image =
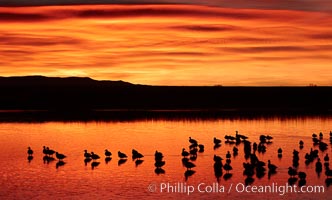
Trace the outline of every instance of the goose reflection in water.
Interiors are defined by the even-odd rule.
[[[248,185],[261,178],[268,172],[268,179],[278,171],[278,173],[287,173],[285,172],[280,172],[278,167],[269,160],[267,166],[264,162],[259,160],[255,153],[255,149],[252,154],[250,143],[249,141],[241,141],[244,146],[244,155],[246,159],[250,159],[251,162],[243,163],[244,169],[243,175],[245,176],[244,183]],[[319,151],[311,149],[310,152],[305,155],[305,162],[308,166],[311,162],[317,174],[324,173],[326,176],[325,182],[326,186],[330,186],[332,183],[332,171],[329,167],[329,156],[327,153],[319,154]],[[231,161],[236,164],[235,159],[231,160],[233,155],[234,158],[240,150],[235,146],[228,150],[225,156],[226,159],[224,165],[221,157],[216,155],[213,156],[214,163],[213,167],[215,176],[219,183],[221,177],[226,181],[232,178],[232,174],[229,172],[234,169],[231,165]],[[191,169],[194,168],[200,163],[190,162],[192,161],[202,154],[197,154],[199,145],[198,145],[196,140],[190,138],[191,144],[188,151],[184,148],[179,153],[178,157],[183,159],[181,160],[185,170],[184,177],[186,181],[197,172]],[[292,166],[288,168],[288,173],[289,177],[288,182],[291,185],[297,184],[300,186],[306,185],[306,172],[297,172],[297,168],[300,159],[299,154],[300,152],[294,149],[293,154]],[[161,152],[156,151],[154,156],[155,160],[154,166],[156,167],[154,171],[156,175],[165,174],[165,170],[161,168],[165,165],[164,156]],[[92,152],[90,154],[86,149],[84,152],[84,162],[86,166],[90,162],[92,170],[99,166],[100,162],[96,162],[100,157]],[[43,153],[44,153],[43,161],[48,164],[56,159],[53,156],[54,152],[47,147],[44,147]],[[134,149],[132,151],[132,157],[135,162],[135,166],[137,167],[145,161],[140,159],[145,156]],[[55,152],[57,160],[56,169],[66,164],[63,160],[66,156],[57,152]],[[118,166],[119,166],[127,162],[127,154],[118,151]],[[106,164],[111,161],[111,152],[106,149],[105,152],[105,162]],[[33,150],[29,147],[27,152],[29,163],[33,158]],[[254,143],[253,148],[256,146],[257,149],[266,147],[262,144],[258,144]],[[279,157],[281,156],[283,151],[280,147],[277,151]],[[264,136],[263,138],[266,144],[269,138],[270,137]],[[213,144],[219,144],[218,138],[213,139],[217,141]],[[200,149],[204,149],[204,145],[201,145]],[[276,151],[274,151],[273,156],[276,156]],[[300,141],[300,147],[304,143]],[[226,137],[230,140],[234,138]],[[322,159],[318,158],[323,155]],[[255,175],[257,178],[253,178]]]
[[[230,173],[226,173],[223,177],[225,181],[229,180],[232,176],[234,174]]]
[[[255,180],[253,177],[249,176],[245,179],[245,185],[251,185]]]
[[[55,158],[45,155],[43,158],[44,165],[45,164],[49,164],[49,163],[54,161],[55,159]]]
[[[118,162],[118,166],[120,166],[128,161],[126,160],[128,159],[119,159]]]
[[[27,152],[28,156],[32,156],[33,155],[33,151],[30,146],[29,148],[28,146],[28,148]]]
[[[60,160],[56,163],[56,168],[58,168],[65,165],[66,163],[64,161]]]
[[[160,175],[161,174],[165,174],[165,170],[161,168],[157,168],[154,170],[155,174]]]
[[[184,174],[185,177],[185,181],[187,181],[189,177],[190,177],[195,174],[196,171],[192,170],[186,170]]]
[[[91,169],[94,170],[94,168],[95,168],[101,163],[99,162],[95,161],[91,163]]]
[[[162,152],[160,152],[156,150],[154,155],[155,159],[155,162],[154,166],[156,167],[155,172],[157,175],[164,174],[165,174],[165,170],[161,168],[165,165],[166,162],[164,161],[163,160],[164,157]]]
[[[332,186],[332,178],[326,178],[325,181],[326,186],[329,187],[331,184]]]
[[[106,157],[105,159],[105,163],[107,164],[113,159],[110,157]]]
[[[86,167],[88,163],[92,161],[92,159],[88,157],[87,156],[84,160],[85,165]]]
[[[33,156],[31,155],[30,154],[27,158],[27,159],[29,163],[33,160]]]
[[[28,155],[27,159],[29,163],[32,161],[33,157],[33,150],[30,148],[32,147],[28,147],[27,153]]]
[[[143,163],[145,161],[143,160],[136,160],[135,163],[136,168],[137,167]]]

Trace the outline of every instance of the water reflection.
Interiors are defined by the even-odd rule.
[[[85,158],[84,160],[85,166],[88,166],[86,165],[92,161],[92,159],[88,157],[89,158]]]
[[[110,157],[106,157],[105,159],[105,163],[107,164],[113,159]]]
[[[137,167],[143,163],[145,161],[143,160],[135,160],[135,166]]]
[[[119,159],[118,162],[118,166],[120,166],[127,162],[127,159],[125,158],[121,159]]]
[[[27,158],[27,159],[29,163],[33,160],[33,156],[31,155],[30,154]]]
[[[92,170],[95,169],[98,165],[99,167],[100,162],[94,161],[91,163],[91,168]]]
[[[189,177],[190,177],[195,174],[196,171],[189,169],[187,169],[184,174],[185,178],[185,181],[187,181]]]
[[[65,165],[66,163],[64,161],[60,160],[56,163],[56,168],[58,168]]]
[[[146,186],[153,182],[179,182],[187,180],[189,184],[197,184],[203,180],[207,182],[238,183],[266,185],[272,182],[281,184],[288,182],[298,185],[331,185],[330,155],[331,145],[327,145],[327,150],[323,151],[319,144],[329,143],[332,119],[320,119],[282,120],[278,119],[256,120],[185,121],[151,121],[106,123],[102,122],[86,123],[62,123],[56,122],[37,124],[0,124],[0,133],[11,144],[10,148],[0,140],[0,151],[5,152],[11,152],[10,156],[5,155],[3,159],[12,164],[10,169],[0,165],[0,170],[12,176],[12,180],[24,186],[28,179],[34,194],[44,195],[53,191],[64,195],[70,190],[81,194],[85,190],[77,187],[83,179],[89,187],[89,191],[96,191],[110,199],[116,198],[116,194],[109,191],[110,186],[124,194],[129,187],[142,188],[142,191],[136,190],[127,198],[132,198],[136,195],[143,198],[146,193]],[[112,152],[132,152],[133,164],[124,164],[127,160],[112,162],[112,156],[101,156],[104,162],[99,162],[100,158],[93,160],[90,151],[84,151],[84,158],[82,148],[93,149],[97,152],[104,152],[106,147]],[[35,162],[43,160],[45,164],[53,162],[55,155],[47,152],[54,149],[61,150],[68,158],[64,159],[67,164],[62,164],[58,160],[51,167]],[[40,148],[46,143],[52,146],[33,153],[33,160],[28,166],[25,147],[31,146],[33,150]],[[45,194],[38,189],[45,181],[52,186],[52,190],[45,188]],[[220,148],[214,150],[214,137],[222,139]],[[318,197],[326,200],[331,193],[329,189],[323,194],[314,194]],[[318,162],[322,164],[319,178],[316,173],[316,166]],[[313,132],[317,133],[318,145],[312,139]],[[287,175],[289,166],[295,171],[294,175]],[[195,193],[192,198],[201,199],[205,197]],[[41,177],[50,177],[42,181],[36,178],[35,174]],[[60,185],[65,180],[68,184],[65,189]],[[4,196],[13,199],[13,195],[8,192]],[[280,160],[278,158],[278,148],[282,149]],[[208,198],[218,198],[222,197],[209,194]],[[239,199],[236,195],[230,193],[230,198]],[[192,143],[188,140],[189,136],[197,142]],[[156,194],[153,198],[162,198],[162,195]],[[258,148],[265,149],[265,153],[259,152]],[[266,197],[276,198],[271,194],[266,194]],[[272,165],[279,166],[273,171]],[[288,199],[293,199],[297,196],[289,196]],[[304,179],[301,171],[307,175]],[[264,139],[259,139],[263,132]],[[133,153],[133,146],[138,148]],[[229,136],[228,141],[222,138]],[[269,141],[267,136],[274,137]],[[299,147],[302,139],[303,147]],[[183,154],[183,146],[187,153]],[[7,182],[13,186],[15,182]],[[121,167],[116,166],[122,161]],[[239,130],[236,135],[233,130]],[[15,176],[19,171],[21,176]],[[240,135],[248,137],[243,139]],[[128,186],[127,181],[133,185]],[[323,136],[318,136],[321,131]],[[190,167],[191,162],[195,167]],[[29,190],[24,192],[30,194]]]
[[[55,158],[45,155],[43,158],[44,165],[45,164],[49,164],[49,163],[54,161],[55,159]]]
[[[156,150],[154,155],[155,161],[154,166],[156,167],[155,172],[157,175],[164,174],[165,174],[165,170],[161,168],[165,165],[166,162],[164,161],[163,160],[164,157],[162,152],[160,152]]]

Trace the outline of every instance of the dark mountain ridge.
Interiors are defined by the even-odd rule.
[[[66,78],[35,76],[27,76],[23,77],[0,77],[0,110],[42,110],[59,111],[82,110],[86,111],[93,110],[181,110],[209,110],[258,112],[256,111],[273,112],[331,112],[332,106],[332,87],[233,87],[211,86],[159,86],[137,85],[121,81],[99,81],[84,77],[70,77]]]

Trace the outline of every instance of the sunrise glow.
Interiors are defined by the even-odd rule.
[[[289,10],[270,10],[225,8],[194,5],[93,5],[88,6],[59,6],[0,8],[0,76],[32,75],[59,76],[86,76],[99,80],[122,80],[134,83],[157,85],[269,85],[332,85],[332,72],[331,68],[332,54],[332,15],[328,12],[299,11]]]

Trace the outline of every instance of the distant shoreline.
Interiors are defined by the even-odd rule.
[[[66,78],[35,76],[25,77],[0,77],[0,121],[34,121],[63,120],[104,120],[156,118],[202,118],[207,119],[211,118],[234,117],[277,116],[317,115],[331,115],[332,109],[332,87],[325,86],[321,87],[316,86],[306,87],[235,87],[213,86],[159,86],[137,85],[121,81],[97,81],[90,78],[71,77]]]
[[[293,111],[267,110],[264,111],[260,110],[229,110],[225,111],[217,110],[122,110],[116,109],[118,110],[105,110],[91,111],[85,110],[75,111],[71,110],[65,111],[30,110],[0,110],[0,123],[9,122],[32,122],[30,123],[39,122],[80,122],[103,121],[107,122],[110,121],[131,121],[154,120],[201,120],[240,119],[261,119],[278,118],[282,119],[297,118],[315,117],[324,118],[332,118],[332,111],[322,112]]]

